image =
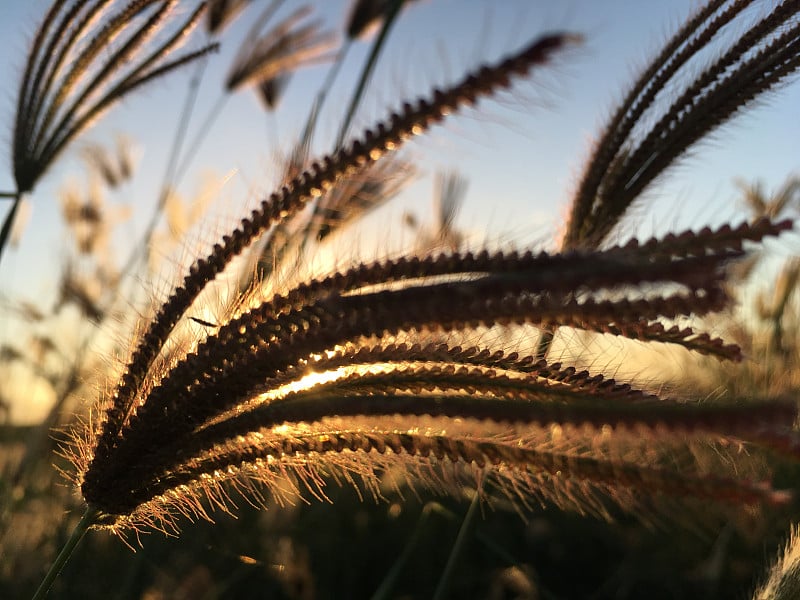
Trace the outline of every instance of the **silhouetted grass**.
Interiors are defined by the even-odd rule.
[[[451,86],[398,105],[384,121],[342,144],[383,40],[404,2],[386,2],[367,19],[361,2],[351,16],[383,24],[342,121],[340,140],[329,155],[309,160],[310,140],[329,79],[312,107],[303,137],[287,160],[285,182],[190,266],[174,290],[137,325],[125,369],[104,388],[93,411],[70,427],[72,441],[61,446],[64,468],[84,501],[84,517],[53,520],[59,506],[75,506],[65,491],[33,485],[47,461],[41,435],[55,425],[64,400],[81,388],[83,353],[60,379],[63,387],[51,419],[22,443],[5,496],[3,548],[12,535],[26,535],[63,548],[34,597],[43,597],[69,558],[103,575],[125,561],[127,575],[100,582],[68,567],[56,591],[85,596],[112,589],[130,598],[169,588],[176,596],[262,597],[365,597],[376,591],[426,597],[441,589],[460,596],[626,597],[663,595],[722,597],[753,588],[757,570],[750,555],[762,540],[776,540],[772,515],[792,511],[800,438],[794,430],[798,407],[793,396],[776,398],[763,389],[713,402],[679,388],[669,394],[615,380],[612,374],[544,360],[559,327],[654,344],[670,344],[723,361],[741,361],[741,347],[702,331],[703,319],[732,307],[729,264],[746,257],[745,245],[792,229],[773,213],[747,224],[684,232],[610,247],[606,240],[633,203],[697,142],[782,82],[800,66],[798,2],[770,5],[759,20],[744,24],[740,14],[754,2],[715,1],[697,10],[642,73],[604,131],[577,190],[560,253],[462,251],[453,224],[459,179],[442,186],[437,244],[450,246],[444,254],[416,252],[281,286],[277,277],[393,195],[411,166],[390,156],[416,135],[543,68],[581,36],[565,32],[544,33],[499,62],[481,66]],[[210,52],[214,43],[175,58],[169,54],[205,14],[211,34],[248,8],[241,2],[196,3],[168,26],[176,1],[114,2],[55,2],[34,37],[19,92],[12,151],[16,184],[8,227],[19,203],[76,136],[126,93]],[[260,33],[280,4],[271,3],[256,20],[227,80],[227,92],[254,85],[271,109],[294,69],[325,57],[330,37],[300,9],[264,34]],[[104,216],[100,199],[64,201],[79,254],[98,258]],[[215,323],[197,316],[218,276],[233,270],[243,254],[256,266],[237,286],[243,293]],[[62,302],[78,305],[88,319],[103,324],[111,312],[67,268]],[[108,539],[87,530],[111,529],[132,546],[154,530],[184,539],[151,543],[120,562]],[[39,570],[54,550],[29,544],[3,567]],[[88,157],[111,188],[132,175],[124,159],[117,170],[97,151]],[[240,539],[232,556],[203,554],[216,535]],[[181,145],[177,142],[157,211],[167,207]],[[790,296],[787,290],[770,313],[780,324]],[[703,51],[721,39],[727,46],[698,67]],[[565,517],[549,507],[569,510],[614,524]],[[477,508],[499,511],[477,525],[471,519]],[[698,537],[667,534],[663,524],[676,525]],[[665,564],[685,574],[669,583]],[[227,513],[239,514],[245,523],[230,524]],[[197,518],[221,523],[184,526]],[[40,533],[25,530],[39,518]]]

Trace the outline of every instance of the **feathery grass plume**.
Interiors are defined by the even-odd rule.
[[[98,283],[89,277],[82,276],[75,272],[75,267],[72,262],[68,262],[62,272],[58,298],[55,308],[56,312],[67,304],[74,304],[88,320],[99,324],[104,316],[105,312],[101,305],[100,298],[102,292]]]
[[[800,277],[800,260],[791,257],[785,261],[772,285],[757,295],[754,307],[758,316],[771,325],[768,350],[773,357],[790,356],[795,345],[784,338],[784,321],[787,309],[797,288]],[[790,176],[772,193],[768,194],[761,182],[748,183],[742,180],[735,180],[740,192],[745,205],[754,217],[775,219],[797,214],[800,209],[800,177]],[[732,285],[741,289],[748,282],[763,258],[763,252],[754,253],[732,272]],[[736,289],[731,291],[736,296]]]
[[[79,254],[84,255],[91,255],[104,250],[108,242],[109,226],[108,211],[104,195],[97,180],[90,182],[89,187],[85,192],[79,192],[75,187],[70,187],[63,190],[60,195],[62,214]]]
[[[256,281],[268,282],[274,276],[283,277],[285,268],[297,268],[310,247],[324,242],[334,235],[394,198],[414,176],[414,169],[410,163],[395,154],[367,167],[356,175],[342,177],[322,196],[313,208],[296,214],[273,227],[263,245],[258,251],[255,268],[250,270],[251,276],[244,280],[241,287],[248,287]]]
[[[33,302],[25,300],[21,300],[10,307],[5,307],[17,313],[23,320],[33,323],[37,323],[43,321],[45,316],[44,312],[37,306]]]
[[[265,230],[302,209],[310,200],[321,196],[343,176],[355,176],[412,136],[423,132],[455,110],[509,86],[513,77],[526,76],[534,66],[546,64],[553,53],[578,40],[575,35],[556,33],[539,38],[516,54],[493,66],[485,66],[447,90],[435,90],[431,99],[406,104],[386,122],[365,133],[363,138],[325,158],[291,180],[282,189],[263,201],[239,227],[224,237],[209,256],[196,262],[180,285],[159,309],[139,342],[99,424],[87,432],[88,443],[78,445],[76,461],[79,465],[78,481],[91,505],[78,524],[37,591],[36,598],[43,596],[89,527],[103,523],[113,527],[123,516],[113,507],[106,506],[103,514],[94,505],[96,499],[104,503],[104,492],[112,482],[104,480],[104,475],[117,468],[116,456],[125,458],[132,446],[125,440],[129,430],[140,436],[141,411],[148,412],[161,398],[149,396],[161,375],[156,372],[156,363],[172,330],[206,285]],[[175,384],[182,372],[196,368],[188,358],[195,353],[191,352],[163,375]],[[142,504],[140,492],[130,489],[120,501],[130,507],[124,520],[135,523],[132,513]],[[228,341],[232,328],[246,325],[244,319],[241,325],[233,325],[233,320],[220,327]],[[216,334],[211,334],[204,349],[215,345]],[[152,482],[147,481],[147,490],[152,489]],[[255,500],[262,496],[254,491]]]
[[[80,2],[57,1],[52,4],[33,40],[18,94],[14,128],[12,157],[16,191],[14,205],[6,218],[0,238],[0,254],[3,248],[21,196],[31,191],[39,180],[72,140],[127,94],[216,49],[215,43],[175,57],[174,53],[194,27],[205,9],[205,2],[193,3],[195,8],[187,17],[175,16],[177,0],[133,0],[122,6],[110,0],[93,0]],[[157,35],[165,39],[154,40]]]
[[[562,244],[564,248],[591,247],[601,244],[631,205],[653,181],[678,160],[695,144],[781,83],[800,67],[800,3],[790,0],[776,3],[763,18],[750,25],[742,32],[733,32],[752,0],[714,0],[702,6],[678,31],[641,75],[611,118],[588,162],[572,202],[571,212]],[[710,45],[720,41],[728,43],[725,48],[687,81],[684,74]],[[659,100],[668,93],[673,97],[666,101],[666,110]]]
[[[102,1],[75,3],[69,8],[64,1],[54,4],[37,34],[20,89],[14,135],[14,171],[19,193],[28,192],[67,144],[112,105],[133,90],[215,49],[214,44],[175,58],[170,56],[195,25],[206,8],[203,3],[174,26],[165,40],[150,42],[157,32],[162,33],[176,5],[174,1],[147,1],[131,2],[118,11],[111,14],[112,2]]]
[[[700,7],[677,31],[634,83],[600,135],[572,199],[570,213],[561,243],[562,248],[596,247],[602,244],[630,207],[652,182],[689,151],[692,146],[778,85],[800,65],[800,22],[796,18],[800,5],[794,0],[782,2],[740,36],[731,35],[727,48],[686,81],[685,75],[708,49],[735,26],[755,0],[712,0]],[[537,355],[546,356],[556,332],[548,330],[542,338]],[[678,98],[665,98],[669,94]]]
[[[2,344],[0,347],[0,360],[5,363],[10,363],[16,361],[24,361],[26,357],[23,353],[16,348],[7,344]]]
[[[455,220],[465,196],[468,182],[466,178],[454,171],[449,173],[437,173],[434,182],[433,211],[434,222],[429,229],[422,225],[413,214],[407,212],[404,216],[404,223],[415,231],[417,236],[416,248],[423,253],[438,250],[447,250],[455,252],[461,247],[463,240],[463,234],[455,228]]]
[[[257,90],[260,98],[267,110],[275,110],[277,107],[288,85],[290,78],[290,73],[283,73],[260,82],[257,86]]]
[[[395,197],[414,176],[414,169],[411,163],[392,156],[372,166],[359,177],[343,179],[328,192],[318,203],[312,219],[304,230],[302,238],[322,241]]]
[[[786,502],[787,494],[731,477],[716,478],[688,467],[676,472],[658,463],[632,459],[631,437],[668,447],[722,439],[740,440],[794,454],[798,444],[790,429],[798,410],[789,402],[771,401],[722,406],[661,399],[601,377],[484,348],[466,351],[442,346],[394,346],[385,342],[404,332],[466,331],[493,325],[548,324],[611,332],[627,337],[686,344],[712,354],[735,357],[735,351],[689,330],[683,336],[652,327],[655,320],[722,309],[727,301],[721,285],[725,263],[741,254],[742,241],[775,234],[791,226],[761,221],[753,225],[677,235],[597,252],[573,252],[565,255],[459,254],[365,265],[300,286],[229,321],[142,391],[141,400],[106,453],[99,454],[101,430],[90,460],[79,467],[82,493],[101,524],[118,530],[145,524],[171,528],[175,512],[204,517],[203,496],[219,507],[227,503],[219,483],[236,478],[235,486],[261,482],[276,491],[278,473],[293,473],[312,495],[324,495],[321,474],[329,470],[364,477],[368,485],[388,464],[422,463],[431,469],[434,487],[443,485],[448,464],[477,465],[472,476],[489,478],[498,486],[590,512],[603,513],[594,495],[599,488],[628,508],[635,493],[687,495],[741,503]],[[609,449],[575,454],[551,445],[552,427],[570,430],[573,447],[593,449],[604,435]],[[549,481],[558,470],[566,483]],[[430,419],[421,431],[419,419]]]
[[[281,78],[302,67],[329,60],[328,52],[336,45],[334,35],[321,29],[321,21],[302,22],[311,14],[312,10],[309,6],[300,7],[266,33],[260,35],[261,24],[271,17],[280,2],[273,2],[244,41],[225,84],[228,91],[235,91],[247,85],[261,86],[266,82]]]
[[[161,350],[168,335],[207,283],[213,279],[263,231],[300,210],[313,198],[320,196],[344,175],[354,175],[399,146],[412,135],[419,134],[443,119],[446,115],[464,105],[474,104],[479,97],[488,95],[510,85],[512,76],[526,75],[533,66],[547,63],[551,54],[577,39],[569,34],[553,34],[538,39],[515,55],[492,67],[485,67],[448,90],[436,90],[432,100],[419,100],[416,104],[405,103],[401,112],[393,114],[389,122],[380,124],[349,147],[312,165],[311,169],[297,176],[280,190],[266,199],[231,234],[224,237],[209,256],[196,262],[182,283],[162,305],[146,330],[121,379],[107,412],[103,430],[97,441],[96,456],[99,460],[110,453],[119,440],[119,434],[136,405],[147,382],[151,366]]]
[[[763,186],[762,182],[757,181],[750,183],[740,179],[735,180],[735,184],[739,189],[745,205],[749,210],[753,218],[768,218],[772,219],[785,218],[789,215],[800,213],[800,177],[794,176],[789,176],[778,189],[771,194],[767,193]],[[737,267],[734,278],[743,281],[749,278],[762,258],[762,252],[752,254],[751,258]]]
[[[108,188],[113,189],[128,181],[133,176],[134,164],[130,141],[123,136],[117,136],[115,156],[99,144],[88,144],[83,151],[83,156],[92,169],[98,173]]]
[[[352,39],[361,37],[366,32],[376,26],[384,17],[387,11],[388,5],[388,0],[353,0],[345,30],[348,38]]]
[[[771,352],[775,355],[789,355],[796,347],[796,341],[785,341],[784,336],[784,319],[787,308],[792,297],[795,293],[800,282],[800,258],[795,257],[786,261],[782,267],[772,290],[772,298],[768,301],[763,293],[759,295],[756,301],[756,307],[759,317],[771,324],[771,332],[769,346]]]
[[[230,263],[261,236],[298,217],[315,200],[332,202],[338,210],[327,224],[343,222],[341,201],[328,197],[344,179],[365,180],[368,169],[387,164],[385,155],[461,106],[503,88],[576,38],[563,33],[541,38],[497,66],[485,67],[452,88],[403,108],[361,138],[293,176],[195,264],[145,328],[114,391],[102,400],[104,411],[88,423],[75,447],[76,481],[89,508],[39,591],[43,592],[88,527],[106,527],[122,533],[146,526],[175,532],[179,516],[208,518],[212,510],[230,508],[234,492],[255,504],[306,496],[325,498],[327,480],[364,485],[368,493],[381,497],[380,478],[395,476],[448,493],[467,482],[489,496],[504,495],[524,506],[547,503],[609,518],[619,506],[644,518],[668,497],[728,503],[733,507],[788,504],[792,494],[772,488],[768,469],[754,468],[736,453],[741,446],[757,456],[772,449],[798,459],[800,438],[792,429],[798,408],[789,401],[748,399],[728,405],[662,397],[597,374],[512,353],[481,332],[568,326],[642,341],[675,344],[723,359],[740,359],[739,349],[707,334],[672,325],[674,320],[708,314],[729,307],[725,267],[744,255],[743,244],[786,231],[791,223],[761,220],[749,225],[691,232],[599,250],[577,244],[561,254],[467,252],[375,262],[300,284],[223,320],[192,346],[175,350],[168,342],[175,326],[190,317],[195,300]],[[430,341],[458,339],[482,340],[474,348]]]
[[[355,222],[394,198],[415,177],[415,170],[412,164],[406,160],[395,155],[391,155],[369,167],[355,176],[342,178],[324,195],[317,200],[299,233],[300,253],[305,252],[312,242],[319,243]]]
[[[742,180],[737,180],[736,183],[742,194],[742,198],[756,218],[767,217],[773,219],[777,218],[783,214],[785,210],[793,207],[795,211],[800,210],[800,177],[791,175],[772,195],[766,193],[761,182],[748,183]]]

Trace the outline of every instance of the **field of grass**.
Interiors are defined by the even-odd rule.
[[[15,188],[0,194],[7,208],[0,237],[0,262],[17,260],[11,251],[22,220],[26,201],[73,154],[84,163],[46,210],[62,212],[65,256],[53,302],[3,288],[0,351],[0,401],[8,414],[0,432],[0,598],[794,598],[800,587],[793,546],[783,552],[798,506],[800,348],[797,344],[799,266],[792,227],[800,206],[800,183],[790,172],[780,190],[765,190],[755,173],[742,173],[742,222],[620,242],[632,211],[708,136],[793,80],[800,65],[800,2],[715,1],[699,4],[623,91],[582,167],[555,247],[525,246],[512,251],[472,239],[457,221],[470,177],[455,171],[435,173],[432,215],[405,214],[406,248],[357,257],[355,231],[427,169],[405,146],[434,128],[511,91],[522,82],[532,85],[587,41],[583,31],[538,31],[496,60],[482,59],[459,77],[389,106],[386,118],[361,132],[355,125],[392,28],[423,4],[408,0],[356,1],[346,8],[343,28],[316,16],[315,8],[276,1],[75,0],[53,2],[40,19],[19,77],[8,151]],[[279,150],[277,189],[219,226],[207,248],[189,241],[196,228],[209,230],[208,199],[225,187],[225,176],[209,180],[195,199],[181,198],[177,182],[194,174],[192,161],[229,97],[250,89],[273,112],[302,68],[328,65],[291,147]],[[107,144],[79,143],[87,130],[180,70],[192,72],[150,216],[108,201],[142,178],[131,136]],[[204,120],[193,111],[209,63],[221,49],[237,45],[221,96]],[[358,43],[369,49],[335,123],[319,121],[348,52]],[[46,397],[47,415],[34,425],[14,423],[11,408]],[[131,216],[144,224],[140,238],[130,240],[119,225]],[[681,368],[668,380],[657,363],[666,356]],[[628,382],[625,362],[634,355],[640,376]],[[228,35],[236,21],[251,24],[242,39]],[[330,133],[330,152],[316,155],[317,141]]]

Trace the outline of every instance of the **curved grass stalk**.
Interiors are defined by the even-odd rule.
[[[575,300],[568,265],[579,261],[575,256],[471,257],[454,257],[414,263],[410,271],[396,262],[359,269],[304,287],[233,320],[182,361],[148,391],[146,399],[122,429],[119,440],[103,454],[97,449],[84,479],[84,495],[90,499],[99,482],[117,479],[124,473],[146,472],[155,468],[152,463],[142,462],[142,448],[159,447],[168,455],[197,442],[195,429],[252,399],[263,390],[264,383],[311,355],[370,336],[386,336],[409,330],[453,330],[514,323],[558,324],[617,334],[636,339],[661,339],[711,351],[735,353],[722,344],[690,330],[666,329],[647,320],[718,310],[728,302],[713,272],[730,256],[725,249],[717,256],[688,256],[692,276],[684,293],[631,300]],[[575,417],[567,417],[560,407],[496,405],[471,405],[466,398],[439,398],[439,410],[447,404],[446,412],[433,413],[425,401],[413,408],[396,399],[393,404],[360,402],[352,396],[334,397],[306,406],[299,401],[256,409],[255,413],[276,414],[269,423],[254,420],[246,413],[230,420],[244,424],[229,435],[242,435],[248,426],[265,427],[324,417],[326,410],[344,410],[346,415],[385,414],[389,409],[410,414],[438,414],[476,418],[511,418],[538,423],[576,420],[595,425],[622,423],[614,406],[575,407]],[[342,295],[342,291],[410,275],[468,273],[481,262],[495,266],[495,274],[456,282],[416,284],[406,288]],[[638,411],[643,415],[630,420],[646,426],[649,417],[662,424],[661,411],[673,409],[661,403]],[[688,421],[703,425],[705,408],[679,407]],[[475,390],[502,381],[493,373],[485,373],[470,384]],[[603,272],[602,262],[596,266],[595,283],[607,288],[616,276]],[[760,226],[738,228],[739,236],[750,237],[759,229],[765,233],[783,228]],[[674,258],[664,264],[680,284],[684,271]],[[640,279],[662,281],[666,274],[659,271],[658,263],[650,262],[652,273]],[[721,234],[705,233],[710,245],[730,234],[727,228]],[[691,245],[690,236],[678,235],[666,243]],[[728,424],[720,412],[714,416],[724,433]],[[591,265],[603,253],[579,256]],[[641,251],[639,245],[630,244],[627,249],[635,258]],[[607,252],[613,258],[628,257],[621,249]],[[649,248],[643,256],[672,255]],[[632,281],[622,271],[615,271],[622,284]],[[562,268],[549,275],[548,262]],[[435,381],[435,372],[428,369],[425,376]],[[319,300],[307,294],[316,287]],[[556,281],[555,272],[563,272],[563,281]],[[403,389],[400,380],[394,380],[395,390]],[[619,263],[630,271],[630,260]],[[520,394],[532,394],[530,384]],[[713,269],[706,275],[700,265]],[[514,267],[527,269],[515,275]],[[738,435],[734,426],[727,434]],[[791,418],[784,412],[777,419]],[[222,431],[223,423],[211,431]]]
[[[533,447],[515,440],[477,438],[472,434],[450,433],[443,435],[343,428],[339,419],[328,425],[322,423],[308,430],[292,433],[263,431],[218,441],[216,445],[200,452],[187,451],[181,463],[150,479],[141,479],[133,475],[122,481],[109,482],[116,503],[102,507],[99,522],[104,526],[123,529],[142,523],[162,522],[165,527],[172,527],[173,511],[192,517],[209,518],[198,503],[202,497],[216,498],[222,509],[230,502],[218,488],[221,481],[237,481],[245,486],[248,478],[269,488],[293,475],[314,495],[325,498],[324,484],[319,474],[330,468],[356,474],[368,481],[397,464],[405,466],[409,477],[446,492],[454,484],[435,472],[458,465],[469,467],[466,472],[492,479],[502,488],[503,481],[516,482],[521,488],[508,487],[510,498],[523,501],[528,494],[543,504],[551,503],[583,512],[603,514],[605,510],[593,495],[598,492],[630,510],[643,499],[667,495],[674,498],[695,498],[732,504],[785,506],[793,498],[790,492],[774,490],[764,481],[750,481],[703,472],[677,471],[672,468],[647,463],[639,450],[637,461],[616,456],[586,455],[573,451],[569,452]],[[418,473],[413,466],[412,459],[423,462]],[[301,494],[299,487],[292,493]],[[128,498],[120,495],[127,490]]]
[[[417,522],[402,551],[395,562],[385,576],[380,585],[369,600],[389,600],[393,589],[400,574],[412,556],[423,535],[426,531],[431,517],[437,513],[450,518],[456,518],[453,514],[436,502],[427,502],[423,508]]]
[[[578,240],[577,228],[588,218],[604,176],[631,133],[636,124],[650,106],[664,86],[691,57],[700,50],[728,23],[752,2],[748,1],[734,3],[717,16],[712,17],[725,4],[726,0],[715,0],[706,4],[678,30],[635,82],[605,128],[596,145],[596,150],[585,170],[572,204],[572,212],[569,223],[570,227],[564,239],[564,248],[575,246]]]
[[[795,19],[800,7],[796,1],[788,0],[777,5],[759,22],[751,26],[741,36],[733,36],[726,52],[708,64],[703,71],[686,82],[681,81],[682,75],[722,33],[733,26],[741,14],[753,4],[752,0],[713,0],[704,5],[671,37],[662,50],[644,70],[615,111],[597,143],[572,200],[570,214],[562,243],[562,249],[600,247],[630,207],[654,181],[685,155],[693,146],[777,85],[800,67],[799,27]],[[657,114],[658,97],[673,86],[682,91],[677,100],[670,100],[668,110]],[[536,355],[545,359],[554,339],[555,329],[543,332]]]
[[[358,82],[354,90],[337,137],[335,147],[338,148],[342,146],[347,135],[353,118],[365,91],[375,65],[386,40],[401,10],[405,0],[389,0],[385,13],[382,20],[381,30],[374,41]]]
[[[98,457],[109,453],[115,444],[115,440],[128,416],[150,368],[172,329],[203,288],[223,270],[226,265],[268,227],[300,210],[311,199],[319,196],[343,175],[352,173],[379,159],[386,152],[396,149],[409,136],[420,133],[460,106],[473,103],[481,96],[493,94],[498,88],[509,86],[511,76],[525,74],[532,66],[546,62],[551,54],[572,41],[574,36],[556,34],[538,39],[518,54],[492,67],[486,67],[445,92],[437,91],[431,101],[421,100],[415,105],[406,104],[401,113],[394,114],[389,124],[380,124],[375,131],[368,131],[363,140],[354,142],[350,148],[313,165],[312,169],[298,176],[281,190],[262,202],[240,226],[218,244],[209,256],[195,263],[181,285],[161,307],[145,333],[118,386],[112,406],[107,412],[105,429],[98,442]]]

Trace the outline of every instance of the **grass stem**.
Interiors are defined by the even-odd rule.
[[[455,516],[437,502],[429,502],[423,508],[417,523],[413,531],[407,541],[406,546],[385,577],[379,587],[371,598],[371,600],[383,600],[392,597],[395,586],[403,569],[406,567],[416,550],[419,543],[427,529],[428,524],[432,515],[438,513],[449,518],[454,518]]]
[[[130,256],[121,270],[121,275],[125,276],[134,268],[141,258],[145,257],[150,248],[155,231],[160,221],[170,195],[177,187],[187,161],[180,161],[183,147],[199,93],[201,82],[207,66],[207,59],[198,62],[197,69],[189,83],[189,87],[179,119],[168,157],[167,166],[162,179],[158,200],[142,237],[142,241]],[[199,140],[194,139],[195,144],[199,144]]]
[[[313,104],[306,122],[301,139],[306,148],[310,146],[311,140],[316,127],[317,120],[329,92],[332,87],[351,46],[352,41],[348,39],[337,54],[335,61],[322,85],[319,90]]]
[[[0,262],[2,259],[2,254],[4,249],[8,242],[14,221],[21,202],[22,196],[19,192],[16,192],[9,196],[7,196],[4,192],[3,197],[12,198],[13,202],[10,210],[7,214],[0,231]]]
[[[475,489],[472,500],[459,531],[456,539],[433,596],[433,600],[443,600],[448,597],[449,587],[457,564],[465,546],[480,504],[482,485]]]
[[[89,506],[83,515],[44,578],[32,598],[32,600],[40,600],[45,598],[56,578],[58,576],[75,549],[91,525],[95,523],[99,513],[95,508]]]
[[[382,27],[371,49],[370,54],[362,72],[361,77],[355,89],[346,115],[343,121],[342,126],[337,137],[336,148],[341,147],[346,136],[365,89],[384,44],[404,2],[403,0],[394,0],[388,8]]]

